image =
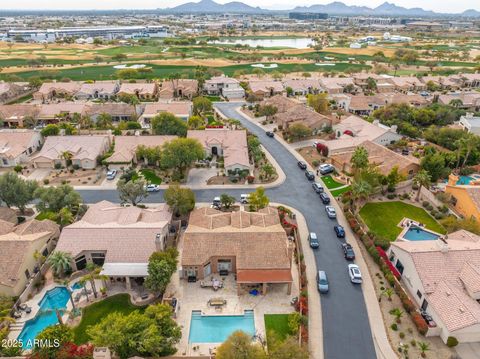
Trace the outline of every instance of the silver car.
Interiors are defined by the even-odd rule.
[[[317,274],[317,286],[320,293],[328,293],[329,289],[329,285],[327,276],[325,271],[318,271]]]
[[[325,206],[325,209],[328,217],[332,219],[336,218],[336,212],[334,207],[330,206]]]

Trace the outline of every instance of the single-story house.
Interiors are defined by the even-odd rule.
[[[207,129],[205,130],[189,130],[187,133],[187,137],[196,139],[201,143],[205,150],[206,157],[211,156],[219,156],[224,158],[224,167],[227,172],[236,172],[244,170],[250,170],[250,165],[247,141],[247,134],[245,130],[211,129]]]
[[[458,90],[462,87],[461,86],[458,82],[454,81],[449,77],[437,76],[424,76],[419,79],[426,85],[430,82],[437,86],[440,89],[445,90],[443,89],[452,90]]]
[[[281,95],[284,91],[284,87],[280,81],[256,80],[249,81],[249,86],[251,91],[257,98],[261,99],[277,95]]]
[[[476,73],[463,73],[465,74],[460,74],[450,75],[449,78],[451,80],[458,84],[463,88],[476,88],[480,87],[480,74]]]
[[[102,201],[91,205],[81,220],[63,228],[56,250],[69,253],[73,258],[71,265],[74,271],[85,269],[89,262],[103,267],[101,274],[108,276],[113,280],[119,280],[124,281],[128,290],[136,283],[141,283],[148,274],[148,261],[152,253],[164,250],[168,237],[172,215],[167,204],[149,208],[142,208],[134,206],[125,207],[106,201]]]
[[[279,113],[283,113],[287,111],[294,106],[301,104],[301,102],[293,98],[289,98],[281,95],[277,95],[272,97],[264,99],[260,104],[260,106],[264,106],[269,105],[273,106],[278,109],[277,110],[277,114]]]
[[[474,114],[469,112],[464,116],[461,116],[459,121],[459,125],[468,132],[476,135],[480,135],[480,117],[474,116]]]
[[[0,167],[12,167],[27,162],[29,158],[29,156],[39,150],[43,142],[43,139],[39,131],[29,130],[22,130],[4,129],[0,131]]]
[[[79,82],[71,81],[73,82],[47,82],[42,84],[38,91],[33,94],[33,99],[44,102],[48,101],[54,98],[64,98],[73,97],[80,89],[83,83]]]
[[[367,140],[359,144],[356,148],[361,147],[365,148],[368,153],[369,163],[374,164],[381,174],[388,175],[394,167],[398,167],[398,173],[410,179],[420,170],[420,164],[418,159],[412,156],[405,156],[376,143]],[[354,153],[355,149],[348,149],[344,152],[338,152],[330,156],[333,165],[344,172],[349,173],[353,172],[351,165],[351,159]]]
[[[455,337],[459,343],[480,342],[480,236],[464,230],[459,230],[437,240],[415,241],[399,240],[392,242],[388,252],[390,260],[400,273],[402,282],[414,302],[431,316],[437,327],[429,327],[426,336],[439,336],[446,344],[448,337]]]
[[[376,110],[384,106],[385,106],[385,101],[379,96],[352,95],[351,95],[345,95],[346,97],[344,101],[338,101],[339,107],[355,115],[362,116],[368,116],[372,114]]]
[[[13,104],[9,105],[0,105],[0,120],[2,120],[5,126],[10,127],[24,127],[26,121],[30,120],[34,120],[38,117],[40,110],[41,105],[27,104]]]
[[[115,96],[118,91],[119,91],[120,85],[118,81],[98,81],[91,83],[83,83],[80,88],[78,92],[75,94],[75,98],[82,100],[92,100],[96,99],[105,100],[112,100]]]
[[[427,85],[414,76],[404,76],[400,77],[392,77],[387,80],[395,86],[395,90],[406,93],[413,91],[423,91],[427,89]]]
[[[308,107],[302,104],[298,104],[298,105],[291,107],[285,112],[275,114],[273,117],[279,128],[287,129],[289,127],[295,124],[301,124],[311,129],[313,135],[317,133],[327,126],[332,126],[334,120],[324,115],[320,114]]]
[[[24,96],[30,92],[31,88],[29,84],[25,82],[0,82],[0,104],[2,104],[10,102],[20,98]]]
[[[165,112],[174,114],[177,117],[185,121],[192,115],[192,102],[188,101],[182,102],[163,102],[147,103],[143,112],[139,119],[139,123],[141,124],[142,128],[150,128],[151,119],[161,113]]]
[[[112,118],[112,122],[129,121],[136,121],[138,117],[136,106],[124,103],[88,103],[85,112],[90,117],[93,122],[96,122],[99,116],[104,113],[109,114]]]
[[[159,90],[159,98],[164,99],[185,98],[190,100],[198,94],[198,81],[193,79],[175,79],[173,80],[164,80],[161,84]]]
[[[236,79],[224,76],[219,76],[217,77],[213,77],[205,82],[204,86],[204,90],[208,95],[221,96],[231,99],[239,99],[245,97],[245,90],[240,86],[240,82]]]
[[[446,105],[449,105],[453,102],[451,101],[458,102],[454,105],[459,108],[471,111],[480,111],[480,93],[476,92],[456,92],[454,93],[442,94],[438,96],[438,103]]]
[[[320,85],[324,90],[330,94],[334,94],[343,93],[347,87],[351,87],[356,92],[356,86],[352,77],[326,77],[319,80]]]
[[[41,151],[31,159],[36,168],[53,168],[57,165],[65,167],[66,163],[65,154],[68,153],[71,157],[72,165],[77,165],[81,168],[88,169],[94,169],[97,165],[98,158],[103,155],[109,150],[111,142],[110,137],[106,135],[80,135],[76,136],[51,136],[47,137]]]
[[[106,160],[109,165],[109,168],[114,168],[127,167],[138,162],[136,155],[137,148],[141,145],[148,147],[153,147],[162,146],[163,144],[178,137],[175,136],[140,136],[137,135],[133,136],[115,136],[115,145],[113,154],[108,158]]]
[[[151,100],[156,98],[158,94],[158,87],[156,82],[151,82],[149,83],[122,83],[118,92],[118,96],[125,95],[132,95],[136,96],[140,100]]]
[[[44,123],[48,123],[71,120],[75,114],[82,116],[86,114],[87,108],[87,104],[84,102],[63,102],[61,103],[53,103],[41,104],[39,112],[37,118],[38,121]]]
[[[305,96],[309,94],[317,94],[323,91],[323,89],[318,79],[290,79],[283,81],[283,85],[285,89],[291,88],[294,95]]]
[[[223,212],[206,207],[196,209],[191,212],[188,226],[183,235],[183,246],[181,258],[181,277],[188,280],[201,280],[216,276],[234,273],[236,277],[238,292],[244,285],[262,285],[262,293],[266,293],[267,285],[286,284],[289,295],[293,279],[291,267],[293,248],[280,222],[278,211],[272,207],[268,207],[255,212],[249,212],[242,210],[235,212]]]
[[[8,214],[6,210],[2,208],[0,214],[0,295],[15,297],[20,295],[28,284],[33,276],[40,270],[40,264],[33,256],[37,252],[46,257],[54,249],[54,239],[58,238],[60,233],[59,226],[55,223],[49,220],[40,221],[35,219],[28,220],[18,225],[15,213]]]

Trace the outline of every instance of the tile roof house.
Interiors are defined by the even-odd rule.
[[[77,114],[81,116],[85,115],[88,108],[86,102],[64,102],[60,103],[51,103],[41,104],[39,112],[36,118],[39,121],[45,123],[49,123],[67,120],[71,120],[74,114]]]
[[[28,94],[31,90],[31,88],[27,82],[0,82],[0,104],[8,103]]]
[[[164,204],[152,208],[125,207],[106,201],[102,201],[91,205],[81,220],[65,227],[62,231],[56,250],[70,253],[74,259],[72,265],[75,271],[84,269],[88,263],[94,263],[103,267],[102,274],[112,277],[126,278],[128,289],[130,277],[146,277],[149,257],[154,251],[162,251],[165,247],[172,215],[168,206]]]
[[[286,112],[274,114],[273,118],[276,122],[278,126],[282,126],[283,129],[286,129],[291,126],[297,124],[301,124],[307,127],[311,130],[313,134],[319,133],[324,127],[333,125],[333,121],[332,118],[326,116],[318,113],[310,108],[302,104],[300,104],[289,108]]]
[[[193,79],[176,79],[174,80],[164,80],[161,84],[159,91],[159,98],[164,99],[185,98],[190,100],[198,94],[198,81]]]
[[[397,91],[403,92],[418,91],[423,91],[427,89],[426,84],[419,80],[417,77],[413,76],[405,76],[401,77],[392,77],[387,80],[392,83]]]
[[[472,111],[476,111],[480,110],[480,93],[476,92],[456,92],[454,93],[442,94],[438,96],[438,103],[448,105],[453,101],[460,101],[457,107],[468,110]]]
[[[63,154],[67,152],[72,155],[71,160],[73,165],[77,165],[81,168],[92,169],[97,166],[97,159],[108,151],[111,143],[110,137],[106,135],[80,135],[76,136],[48,136],[40,152],[31,159],[36,168],[54,168],[57,163],[64,167],[67,165]]]
[[[459,121],[459,125],[465,130],[470,133],[472,133],[476,135],[480,135],[480,117],[476,116],[475,117],[473,113],[468,112],[465,116],[461,116]]]
[[[48,101],[54,98],[60,98],[73,97],[80,89],[83,83],[71,81],[73,82],[51,82],[43,83],[39,89],[33,95],[33,99],[44,102]]]
[[[356,87],[353,78],[347,77],[324,77],[326,78],[321,78],[319,81],[321,87],[330,94],[334,94],[343,93],[346,87],[349,86],[354,88]]]
[[[280,81],[258,80],[252,80],[248,82],[251,91],[257,98],[262,99],[268,97],[270,97],[281,94],[285,91],[283,85]]]
[[[476,88],[480,87],[480,74],[476,73],[463,73],[465,74],[460,74],[450,75],[449,78],[452,82],[453,81],[458,84],[462,87],[471,88]]]
[[[396,127],[394,126],[390,127],[383,125],[377,120],[375,120],[371,123],[361,118],[354,115],[352,115],[342,119],[340,123],[336,124],[333,128],[337,139],[322,142],[328,146],[330,155],[346,151],[354,148],[368,140],[381,145],[387,145],[399,140],[403,137],[396,132]]]
[[[39,269],[39,264],[34,258],[34,253],[37,251],[46,257],[53,250],[54,244],[54,239],[58,237],[60,233],[59,226],[55,223],[49,220],[39,221],[35,219],[28,220],[21,224],[17,224],[16,217],[5,221],[5,212],[0,217],[0,295],[11,296],[19,296],[23,291],[32,278]]]
[[[428,335],[438,335],[445,343],[450,336],[455,337],[461,343],[480,341],[480,277],[480,236],[464,230],[448,234],[445,239],[422,241],[398,241],[392,242],[389,252],[392,262],[402,275],[402,282],[413,300],[423,309],[432,316],[438,327],[430,328]]]
[[[96,81],[92,83],[83,83],[78,91],[75,95],[75,98],[82,100],[90,100],[94,99],[109,100],[113,99],[119,90],[120,85],[118,81]]]
[[[480,181],[477,179],[473,180],[467,185],[457,184],[459,180],[458,176],[451,174],[448,179],[448,182],[445,188],[445,192],[452,195],[454,204],[455,211],[457,212],[466,218],[474,218],[478,221],[480,221]]]
[[[43,139],[39,131],[17,129],[19,130],[9,129],[0,130],[0,167],[12,167],[26,162],[29,160],[29,156],[39,150],[43,142]]]
[[[109,165],[109,168],[118,168],[122,166],[128,166],[137,163],[136,150],[139,145],[142,145],[148,147],[153,147],[162,146],[163,144],[176,138],[176,136],[115,136],[115,145],[113,154],[108,158],[106,160]]]
[[[192,115],[192,102],[188,101],[179,102],[161,102],[147,103],[143,112],[139,119],[139,121],[142,127],[147,129],[150,128],[151,119],[161,113],[165,112],[174,114],[177,117],[185,121]]]
[[[189,224],[183,236],[183,248],[181,256],[181,261],[183,278],[207,279],[212,275],[235,273],[238,287],[248,284],[262,284],[265,293],[267,284],[278,283],[287,284],[289,293],[292,281],[291,265],[292,255],[292,246],[289,242],[285,231],[280,223],[278,212],[275,208],[268,207],[256,212],[249,212],[242,210],[235,212],[223,212],[210,208],[204,207],[193,210],[190,215]]]
[[[211,156],[223,156],[224,160],[224,167],[227,172],[236,172],[244,170],[250,170],[250,165],[247,141],[247,135],[246,130],[211,129],[210,129],[204,130],[190,130],[186,133],[188,138],[195,138],[201,143],[204,148],[206,153],[206,157]]]
[[[431,82],[441,89],[457,90],[461,88],[460,84],[457,82],[453,81],[450,77],[436,76],[424,76],[420,78],[420,80],[427,85],[430,81]]]
[[[271,105],[277,108],[277,113],[282,113],[287,111],[292,107],[301,104],[301,102],[293,98],[286,97],[282,95],[277,95],[263,100],[260,104],[260,106]]]
[[[205,82],[204,87],[204,91],[206,91],[208,95],[222,96],[226,98],[233,99],[239,99],[245,97],[245,90],[240,86],[240,82],[236,79],[224,76],[219,76],[217,77],[213,77]]]
[[[136,96],[140,100],[151,100],[157,97],[158,93],[158,87],[156,82],[149,83],[122,83],[118,92],[118,95],[132,95]]]
[[[112,118],[112,122],[129,121],[136,121],[138,116],[137,110],[136,106],[125,103],[116,102],[108,103],[92,103],[88,102],[85,111],[86,115],[90,117],[93,122],[95,123],[100,115],[104,113],[109,114]]]
[[[374,164],[381,174],[388,175],[393,168],[397,167],[400,174],[410,179],[420,170],[420,164],[418,159],[412,156],[404,156],[385,147],[376,143],[367,140],[359,144],[357,147],[364,147],[368,152],[368,156],[370,164]],[[338,169],[340,169],[344,172],[349,173],[353,172],[350,162],[354,152],[353,147],[343,152],[338,152],[332,155],[331,156],[332,164]]]
[[[37,119],[40,111],[40,105],[28,104],[12,104],[10,105],[0,105],[0,118],[6,126],[11,127],[24,127],[25,121]]]
[[[318,79],[290,79],[283,81],[283,85],[285,89],[291,88],[294,95],[298,95],[305,96],[309,94],[316,94],[324,90]]]

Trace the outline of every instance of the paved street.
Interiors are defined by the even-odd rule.
[[[264,146],[276,160],[284,171],[287,177],[284,183],[275,188],[267,189],[267,194],[272,202],[282,203],[295,208],[304,214],[310,231],[316,232],[320,239],[320,247],[315,253],[317,268],[327,272],[330,284],[330,293],[321,297],[324,355],[325,359],[372,359],[376,357],[370,326],[361,286],[351,284],[347,272],[347,265],[340,248],[340,242],[336,237],[333,230],[334,220],[330,220],[326,215],[323,205],[300,169],[297,166],[297,159],[280,143],[275,139],[267,137],[262,129],[247,120],[235,110],[240,105],[237,103],[219,103],[215,105],[228,117],[240,120],[247,129],[258,136]],[[87,204],[101,200],[119,201],[117,191],[105,190],[85,190],[79,191]],[[245,193],[244,189],[232,190],[220,190],[207,189],[195,191],[197,202],[210,202],[214,196],[223,192],[227,192],[239,199],[241,193]],[[162,191],[148,197],[146,202],[162,202],[163,196]],[[314,343],[316,338],[311,338]]]

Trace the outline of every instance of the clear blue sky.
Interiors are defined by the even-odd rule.
[[[137,0],[133,2],[130,0],[84,0],[80,1],[36,0],[17,0],[10,2],[3,0],[2,9],[117,9],[121,8],[128,9],[134,8],[141,9],[171,7],[190,1],[188,0]],[[389,0],[400,6],[409,7],[421,7],[427,10],[433,10],[439,12],[446,12],[457,13],[472,8],[480,10],[480,2],[477,0],[458,0],[454,1],[444,0],[425,0],[421,1],[415,0]],[[335,0],[264,0],[260,2],[257,0],[243,0],[243,2],[253,6],[260,6],[264,8],[277,9],[290,9],[298,5],[326,4]],[[385,0],[342,0],[349,5],[365,5],[371,7],[379,6]],[[220,3],[228,2],[233,0],[214,0]]]

